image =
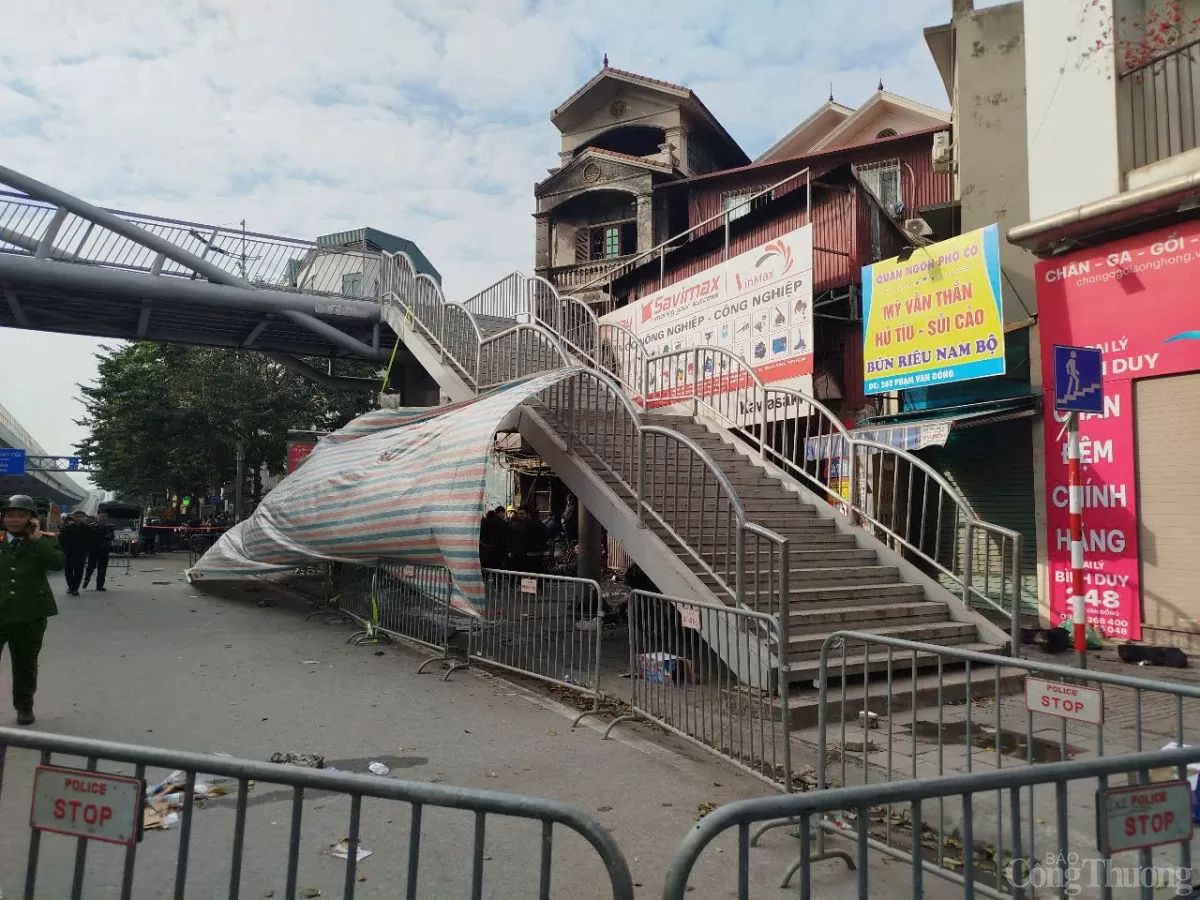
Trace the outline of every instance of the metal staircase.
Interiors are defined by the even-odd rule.
[[[518,430],[665,594],[743,606],[778,615],[786,624],[789,681],[809,685],[817,675],[820,646],[831,632],[848,628],[999,654],[1006,651],[1011,635],[991,619],[1014,623],[1019,581],[1019,535],[979,520],[964,499],[930,467],[908,452],[851,435],[821,403],[796,392],[764,386],[745,361],[717,348],[699,348],[649,359],[634,336],[618,326],[601,325],[588,306],[559,294],[543,279],[513,274],[462,304],[441,301],[434,283],[420,284],[409,261],[400,256],[386,258],[383,316],[453,400],[546,369],[573,367],[571,375],[522,409]],[[780,648],[761,640],[758,670],[738,674],[767,688]],[[677,380],[674,372],[720,372],[722,392],[705,378]],[[895,670],[938,665],[935,656],[889,662]],[[788,409],[789,419],[773,422],[772,409]]]
[[[1017,534],[981,521],[957,492],[916,456],[850,433],[818,402],[797,392],[764,386],[748,363],[721,350],[702,347],[650,359],[634,335],[618,326],[600,324],[590,308],[539,279],[513,274],[462,304],[446,301],[438,284],[403,255],[325,247],[307,242],[102,209],[0,166],[0,226],[0,285],[5,289],[8,326],[136,339],[195,342],[296,355],[386,360],[379,325],[386,324],[454,402],[536,373],[562,369],[565,378],[521,409],[517,428],[665,594],[767,611],[784,623],[782,644],[759,636],[753,661],[740,663],[739,677],[768,688],[781,656],[791,682],[811,682],[821,641],[836,629],[853,628],[1001,652],[1011,638],[979,610],[1016,628],[1020,549]]]

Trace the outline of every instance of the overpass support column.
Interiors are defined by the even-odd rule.
[[[587,509],[580,505],[578,511],[578,577],[600,581],[603,574],[603,531],[599,522]]]

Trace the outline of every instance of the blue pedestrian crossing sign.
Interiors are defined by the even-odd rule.
[[[1104,400],[1103,393],[1103,374],[1102,351],[1092,348],[1054,345],[1053,349],[1054,359],[1054,407],[1056,411],[1087,413],[1102,413]]]

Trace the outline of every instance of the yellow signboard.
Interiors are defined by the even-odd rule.
[[[946,241],[918,248],[908,260],[887,260],[863,269],[863,306],[865,393],[872,394],[999,375],[1005,372],[1004,322],[1000,277],[998,226],[994,224]]]

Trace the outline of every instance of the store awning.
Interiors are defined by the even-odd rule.
[[[917,451],[928,447],[945,446],[953,430],[993,424],[1011,419],[1032,417],[1037,411],[1037,397],[1031,395],[1022,397],[952,408],[953,412],[945,408],[887,417],[893,421],[862,425],[849,432],[854,439],[870,441],[906,451]],[[828,435],[809,439],[807,443],[807,457],[810,461],[830,457],[843,457],[848,455],[843,438],[839,435]]]

